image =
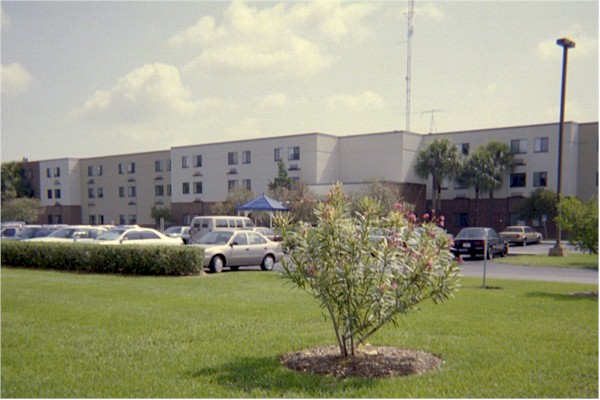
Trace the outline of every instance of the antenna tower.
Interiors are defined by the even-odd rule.
[[[411,44],[413,32],[413,26],[412,22],[414,13],[414,0],[409,0],[408,5],[408,12],[405,14],[407,18],[407,64],[406,87],[406,132],[410,131],[410,107],[411,85]]]

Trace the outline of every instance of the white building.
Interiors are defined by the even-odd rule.
[[[171,207],[177,224],[186,223],[195,215],[208,213],[212,204],[225,199],[230,189],[236,187],[248,188],[258,195],[268,190],[268,184],[277,177],[279,160],[283,161],[292,180],[305,182],[318,194],[325,194],[335,182],[341,182],[346,191],[362,189],[375,179],[387,182],[400,188],[405,199],[416,204],[417,211],[425,211],[431,198],[431,179],[425,180],[416,175],[414,165],[418,152],[436,138],[446,137],[453,141],[465,155],[491,139],[506,143],[513,149],[516,165],[507,175],[502,188],[494,192],[491,213],[487,212],[477,220],[499,228],[517,222],[516,207],[537,188],[547,188],[556,192],[558,170],[558,124],[534,125],[424,135],[400,131],[344,136],[315,133],[176,147],[163,151],[81,159],[39,161],[40,197],[48,211],[43,222],[62,220],[69,223],[116,224],[121,223],[156,224],[149,215],[153,206]],[[564,129],[562,171],[562,193],[586,201],[598,194],[598,122],[582,124],[567,122]],[[474,190],[457,186],[453,181],[444,184],[442,210],[451,220],[450,230],[472,223]],[[489,210],[488,194],[481,194],[480,210]],[[60,216],[61,207],[64,215],[65,206],[71,207],[68,221]]]

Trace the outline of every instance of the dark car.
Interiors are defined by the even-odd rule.
[[[508,244],[493,228],[483,227],[471,227],[469,228],[463,228],[454,239],[454,246],[452,250],[455,256],[468,255],[472,258],[479,256],[483,256],[487,245],[487,254],[490,259],[496,255],[505,256],[508,252]]]

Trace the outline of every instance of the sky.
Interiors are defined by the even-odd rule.
[[[408,1],[94,1],[1,1],[1,161],[83,158],[161,150],[179,146],[317,132],[342,136],[406,129]],[[580,122],[598,122],[598,1],[425,1],[415,0],[411,49],[410,131],[426,134],[558,122],[563,50],[555,41],[565,36],[576,42],[576,47],[569,50],[565,120]]]

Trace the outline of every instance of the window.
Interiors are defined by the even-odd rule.
[[[228,164],[231,165],[237,165],[238,163],[238,153],[236,152],[229,152],[228,155]]]
[[[135,163],[128,163],[127,168],[127,172],[132,174],[135,173]]]
[[[129,186],[128,189],[128,197],[136,197],[136,186]]]
[[[242,154],[242,163],[245,164],[250,164],[251,162],[251,152],[249,151],[243,151]]]
[[[123,173],[124,175],[124,165],[121,163],[119,163],[118,166],[118,174],[122,175]]]
[[[194,194],[202,194],[203,188],[203,183],[201,182],[194,182],[193,185]]]
[[[95,190],[95,188],[88,188],[88,198],[90,198],[91,199],[96,197]]]
[[[282,158],[283,148],[275,148],[274,151],[274,161],[277,162],[282,160]]]
[[[291,161],[299,160],[300,158],[300,147],[298,146],[294,146],[296,147],[288,147],[288,160]]]
[[[236,180],[229,180],[228,183],[228,190],[230,191],[234,189],[238,186],[238,181]]]
[[[190,192],[190,186],[189,182],[184,182],[182,185],[182,194],[189,194]]]
[[[524,173],[513,173],[515,174],[510,174],[510,187],[526,187],[526,174]]]
[[[48,189],[47,192],[47,197],[48,199],[52,199],[53,197],[53,193],[52,189]]]
[[[132,225],[138,224],[137,223],[137,216],[134,214],[130,215],[129,216],[129,221],[128,223]]]
[[[183,224],[186,225],[190,225],[191,223],[191,218],[190,214],[183,214],[182,219],[183,217]]]
[[[536,187],[546,187],[547,185],[547,172],[534,172],[533,179],[533,186]]]
[[[162,160],[156,160],[155,163],[155,172],[162,172],[163,170],[163,164]]]
[[[184,169],[189,168],[189,160],[188,156],[182,156],[182,168]]]
[[[101,165],[100,164],[97,168],[97,174],[98,176],[102,176],[103,174],[103,166]],[[102,218],[104,217],[102,216],[101,216]]]
[[[164,186],[162,185],[155,185],[155,196],[160,197],[164,196]]]
[[[202,155],[198,155],[194,156],[194,167],[197,168],[202,167]]]
[[[248,190],[252,190],[251,187],[251,180],[249,179],[243,179],[242,182],[242,186],[243,188]]]
[[[119,215],[119,224],[122,225],[126,224],[126,220],[125,215],[121,215],[123,214]]]
[[[60,177],[60,167],[55,167],[54,170],[54,177]]]
[[[538,153],[541,152],[548,152],[548,137],[540,137],[534,139],[534,152]]]
[[[514,154],[523,154],[527,153],[527,139],[518,139],[516,140],[511,140],[511,152]]]
[[[233,242],[239,245],[246,245],[248,244],[247,240],[246,233],[239,233],[237,234],[236,234],[233,240]]]
[[[458,214],[454,214],[454,226],[459,227],[467,227],[468,225],[468,214],[466,213],[456,213]]]
[[[122,186],[118,188],[119,196],[120,198],[124,198],[125,196],[125,187]]]
[[[103,194],[103,188],[97,188],[97,196],[98,198],[102,198],[104,197]]]
[[[51,168],[47,168],[46,171],[46,176],[47,178],[51,178],[52,176],[51,172]]]
[[[469,143],[463,143],[459,145],[459,149],[462,155],[468,156],[469,155],[470,145]]]
[[[54,191],[54,195],[55,199],[60,199],[61,197],[61,189],[55,189]]]
[[[94,175],[94,167],[92,166],[88,166],[88,175],[89,177],[93,177]]]
[[[172,192],[172,188],[170,184],[168,184],[167,187],[167,196],[171,196]]]

